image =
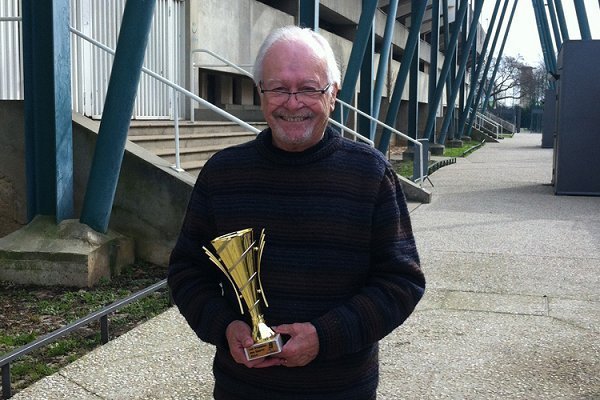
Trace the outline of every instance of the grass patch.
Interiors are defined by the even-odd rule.
[[[445,147],[443,157],[450,158],[464,157],[472,151],[474,147],[481,145],[483,143],[473,140],[463,141],[463,145],[460,147],[449,148],[451,147]],[[414,167],[413,160],[403,160],[396,157],[389,160],[396,173],[408,179],[412,179],[414,171]],[[397,155],[402,153],[402,149],[394,149],[392,153]],[[431,166],[436,163],[430,159],[429,166]]]
[[[121,275],[111,280],[105,280],[93,288],[85,289],[56,286],[50,287],[16,285],[8,282],[0,282],[0,354],[5,354],[89,314],[162,280],[166,277],[166,268],[145,263],[137,263],[123,269]],[[46,376],[52,374],[100,345],[100,326],[97,321],[75,331],[53,343],[35,351],[11,364],[11,378],[13,394]],[[164,311],[170,306],[168,293],[166,289],[154,293],[123,308],[109,316],[109,331],[111,339],[119,336]]]
[[[442,156],[451,158],[454,157],[463,157],[466,152],[475,146],[479,145],[482,143],[474,140],[467,141],[463,141],[463,145],[460,147],[446,147]]]

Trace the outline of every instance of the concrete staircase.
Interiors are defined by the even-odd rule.
[[[245,130],[235,123],[219,121],[198,121],[193,123],[189,121],[179,121],[179,131],[180,163],[182,168],[193,175],[197,175],[208,159],[218,151],[230,146],[246,142],[255,138],[256,134]],[[132,120],[128,136],[129,140],[174,164],[175,164],[175,130],[173,121],[146,121]],[[261,130],[267,127],[266,122],[255,122],[249,124]]]

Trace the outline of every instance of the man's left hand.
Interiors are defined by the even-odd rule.
[[[273,327],[274,331],[281,334],[286,335],[290,337],[283,347],[282,352],[274,356],[281,360],[281,365],[288,367],[294,367],[305,366],[317,357],[319,350],[319,341],[316,329],[312,323],[303,323],[285,324]]]

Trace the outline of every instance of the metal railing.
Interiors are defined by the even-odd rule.
[[[108,315],[161,289],[166,288],[167,284],[167,280],[165,279],[157,283],[135,293],[123,299],[119,300],[68,325],[58,329],[39,338],[34,341],[0,357],[0,365],[2,372],[2,383],[3,397],[6,399],[12,397],[10,366],[12,362],[26,355],[31,352],[56,341],[66,335],[97,320],[100,320],[101,340],[101,344],[106,344],[110,339],[109,334]]]
[[[143,72],[165,84],[173,89],[173,99],[174,109],[178,110],[178,103],[177,99],[178,94],[182,94],[190,98],[223,117],[231,121],[236,123],[245,129],[258,134],[260,130],[247,123],[198,96],[186,89],[174,83],[154,72],[142,66]],[[179,122],[178,114],[174,113],[176,160],[172,168],[178,171],[183,171],[180,164],[179,147]],[[115,51],[72,27],[70,27],[70,31],[79,37],[85,40],[107,52],[114,55]]]
[[[473,123],[473,127],[478,129],[482,131],[485,131],[490,134],[495,136],[496,139],[500,138],[502,130],[502,126],[498,123],[480,112],[476,112],[475,118]],[[485,123],[492,126],[492,129],[488,128]]]
[[[412,143],[419,148],[419,178],[413,181],[420,183],[418,184],[422,185],[423,180],[428,176],[423,174],[423,167],[424,157],[423,144],[419,141],[382,122],[366,113],[343,101],[338,99],[335,100],[341,105],[343,111],[343,106],[362,116],[368,118],[371,122],[375,123],[388,130],[400,137]],[[342,116],[345,113],[341,112]],[[343,126],[343,120],[342,123]]]
[[[516,131],[516,125],[494,114],[489,111],[486,111],[485,114],[488,118],[492,120],[501,125],[502,129],[511,133],[515,133]]]

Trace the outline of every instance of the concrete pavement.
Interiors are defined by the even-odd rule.
[[[381,377],[379,399],[600,399],[600,197],[555,196],[551,185],[552,149],[540,148],[541,135],[523,133],[497,143],[489,143],[471,155],[437,171],[431,176],[433,197],[431,204],[411,204],[413,225],[428,285],[425,297],[409,320],[381,342]],[[197,340],[175,308],[166,312],[15,395],[12,399],[210,399],[212,390],[211,362],[213,349]]]

